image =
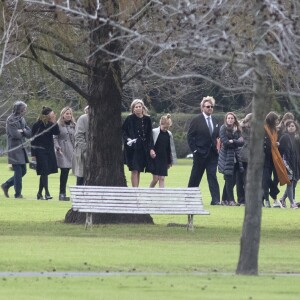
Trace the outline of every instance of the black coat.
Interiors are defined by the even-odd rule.
[[[219,135],[219,125],[217,119],[211,115],[211,119],[213,124],[213,132],[211,137],[209,130],[206,120],[202,113],[194,118],[191,122],[188,130],[187,137],[188,143],[190,148],[193,153],[196,151],[200,155],[205,158],[209,155],[212,150],[217,156],[218,152],[216,146],[216,140]]]
[[[130,170],[138,170],[138,165],[144,165],[147,172],[152,172],[153,168],[152,160],[150,156],[150,150],[154,148],[152,134],[152,123],[150,117],[145,115],[141,118],[139,118],[134,114],[130,114],[125,120],[123,124],[122,128],[124,147],[124,160]],[[130,146],[127,145],[127,139],[137,139],[135,143]],[[138,125],[141,120],[142,122],[143,130],[140,130]],[[143,160],[145,162],[140,162]]]
[[[52,173],[57,173],[58,171],[57,164],[54,147],[53,135],[59,135],[60,133],[58,125],[50,122],[46,125],[40,120],[33,124],[32,131],[32,135],[34,138],[31,143],[31,154],[36,157],[37,167],[36,169],[37,175],[48,175]]]
[[[220,137],[222,145],[219,154],[218,164],[218,168],[219,172],[225,175],[234,175],[234,169],[235,161],[239,163],[240,171],[244,171],[243,170],[240,158],[240,147],[244,145],[243,139],[240,139],[241,135],[241,132],[229,130],[225,125],[222,125],[220,129]],[[233,143],[230,143],[229,140],[233,140]]]
[[[299,142],[295,139],[294,135],[288,133],[284,133],[281,137],[279,141],[279,150],[281,155],[286,162],[293,173],[291,179],[296,180],[300,179],[299,178],[298,160],[298,156],[299,156],[297,152],[298,150],[298,146],[297,142]]]

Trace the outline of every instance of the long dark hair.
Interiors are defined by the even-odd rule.
[[[240,125],[238,121],[237,117],[233,112],[229,112],[225,114],[224,120],[224,124],[226,127],[228,131],[232,131],[232,132],[234,131],[241,132]],[[231,115],[234,117],[234,122],[232,126],[233,127],[229,126],[228,126],[227,122],[227,118],[230,114]]]
[[[276,131],[277,121],[279,120],[279,116],[276,112],[272,111],[268,113],[265,119],[265,123],[269,128],[272,131]]]
[[[299,124],[296,121],[292,120],[288,120],[287,122],[286,120],[284,131],[286,133],[288,133],[288,127],[290,124],[294,124],[296,128],[295,135],[294,134],[295,138],[295,139],[299,140],[300,138]]]

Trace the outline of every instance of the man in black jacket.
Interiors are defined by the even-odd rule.
[[[200,106],[202,113],[195,117],[190,124],[187,136],[189,146],[193,154],[193,165],[188,185],[188,187],[198,187],[200,183],[205,170],[206,170],[209,187],[212,199],[211,201],[211,205],[220,205],[220,195],[219,186],[216,175],[218,159],[217,140],[219,136],[219,125],[216,119],[212,115],[213,110],[215,103],[215,98],[208,96],[202,99]]]

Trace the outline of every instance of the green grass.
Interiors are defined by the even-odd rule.
[[[104,225],[94,226],[92,230],[84,230],[83,225],[72,225],[62,223],[66,213],[71,206],[70,202],[62,202],[57,200],[59,178],[57,174],[50,176],[50,190],[55,199],[48,201],[36,201],[35,197],[39,179],[31,169],[23,180],[23,194],[25,198],[21,200],[7,199],[0,192],[0,272],[34,271],[39,272],[91,272],[105,272],[103,276],[77,277],[0,277],[0,299],[193,299],[298,299],[300,291],[298,276],[282,276],[281,273],[300,273],[300,242],[299,238],[300,210],[263,209],[261,240],[259,258],[259,272],[269,274],[257,277],[234,276],[239,254],[239,242],[244,214],[244,207],[220,207],[210,206],[209,192],[204,177],[201,187],[206,209],[212,214],[208,216],[195,216],[195,232],[187,232],[183,227],[166,227],[168,223],[186,223],[186,216],[153,216],[155,225]],[[166,186],[187,186],[191,165],[191,160],[180,160],[178,165],[171,168],[166,179]],[[0,158],[0,184],[13,174],[8,168],[4,158]],[[141,174],[141,186],[148,186],[151,179],[150,174]],[[75,179],[72,175],[69,180],[70,185],[75,183]],[[223,187],[223,181],[220,176],[220,186]],[[121,272],[116,277],[112,272]],[[300,196],[299,185],[296,194]]]

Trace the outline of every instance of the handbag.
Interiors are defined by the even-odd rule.
[[[289,165],[286,159],[285,158],[284,156],[283,158],[283,162],[286,168],[289,179],[292,180],[293,178],[293,171]]]
[[[29,164],[29,168],[35,170],[36,170],[37,165],[36,161],[30,161]]]

